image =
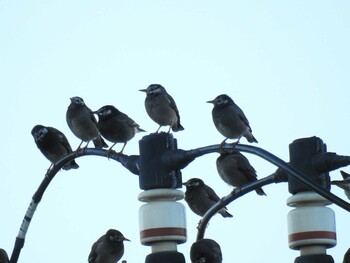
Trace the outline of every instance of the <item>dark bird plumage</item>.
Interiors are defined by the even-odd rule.
[[[91,251],[88,257],[88,263],[115,263],[119,261],[122,257],[124,253],[124,246],[123,241],[131,241],[124,237],[122,233],[115,229],[111,229],[106,232],[106,234],[100,237],[92,246]]]
[[[213,189],[204,183],[201,179],[197,178],[193,178],[182,184],[186,186],[185,196],[185,200],[192,211],[196,214],[203,217],[205,213],[216,203],[220,201],[220,197],[217,195]],[[226,207],[221,209],[218,213],[225,217],[232,217],[232,215],[228,212]]]
[[[141,132],[145,132],[145,130],[141,129],[139,125],[133,120],[125,114],[113,106],[107,105],[102,107],[98,110],[93,113],[98,115],[99,119],[97,125],[98,128],[102,136],[109,141],[115,143],[109,148],[109,152],[116,143],[124,143],[122,150],[119,152],[121,153],[128,141],[134,137],[136,133]]]
[[[212,112],[212,118],[215,126],[218,131],[226,138],[223,143],[228,139],[237,139],[237,143],[241,139],[239,138],[244,137],[250,142],[258,142],[252,134],[252,130],[248,120],[243,112],[234,102],[228,95],[223,94],[218,96],[213,100],[206,102],[214,105]]]
[[[345,254],[343,259],[343,263],[350,263],[350,247]]]
[[[162,126],[170,126],[169,132],[171,128],[174,132],[180,131],[185,129],[183,127],[180,123],[180,116],[175,102],[171,95],[168,94],[164,87],[158,84],[151,84],[147,89],[143,89],[139,90],[146,93],[145,106],[147,113],[151,119],[159,125],[160,125],[156,132],[157,133]]]
[[[221,263],[223,259],[221,249],[219,244],[215,241],[211,239],[201,239],[192,244],[190,252],[190,258],[192,263]]]
[[[82,98],[78,97],[72,97],[70,105],[68,107],[66,114],[66,120],[69,127],[75,136],[82,140],[78,148],[78,150],[83,142],[87,142],[87,145],[84,147],[87,147],[89,142],[92,140],[96,148],[107,148],[108,146],[103,140],[97,127],[97,121],[90,108],[86,106]]]
[[[48,127],[41,125],[35,125],[32,130],[31,133],[37,146],[44,156],[52,163],[54,163],[61,159],[64,156],[72,152],[72,149],[66,137],[62,132],[57,129],[52,127]],[[73,160],[68,163],[64,165],[62,169],[67,170],[72,169],[76,169],[80,166]]]
[[[229,152],[222,152],[218,158],[217,157],[216,164],[218,173],[224,182],[234,187],[240,187],[250,182],[253,182],[257,180],[257,175],[255,169],[251,165],[246,157],[238,151],[233,150]],[[264,191],[260,187],[255,191],[259,195],[266,195]]]
[[[331,181],[331,184],[335,185],[339,187],[344,190],[344,192],[348,199],[350,200],[350,174],[347,173],[343,171],[340,171],[341,174],[343,178],[343,180],[335,180]]]
[[[5,250],[0,248],[0,263],[9,263],[9,259],[6,251]]]

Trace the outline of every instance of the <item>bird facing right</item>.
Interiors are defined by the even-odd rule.
[[[224,94],[218,96],[213,100],[206,102],[214,105],[212,112],[212,117],[214,124],[216,128],[226,139],[221,143],[223,143],[228,139],[237,139],[237,143],[241,139],[239,138],[244,137],[251,143],[257,141],[253,135],[252,130],[249,124],[248,120],[243,112],[234,102],[228,95]]]
[[[82,98],[76,96],[71,98],[70,97],[71,102],[67,110],[66,115],[66,120],[69,127],[75,136],[82,140],[78,148],[78,150],[83,142],[87,142],[87,145],[84,147],[87,147],[89,142],[92,140],[96,148],[107,148],[108,146],[104,141],[101,136],[96,124],[97,122],[96,118],[93,115],[91,109],[87,106]]]
[[[113,229],[107,231],[105,235],[101,236],[92,246],[91,251],[88,257],[88,263],[115,263],[119,261],[122,257],[124,253],[124,246],[123,241],[131,241],[124,237],[120,231]]]
[[[220,201],[220,197],[217,195],[213,189],[204,183],[201,179],[197,178],[193,178],[182,184],[186,186],[185,196],[185,200],[192,211],[196,214],[203,217],[205,213],[215,204]],[[225,217],[232,217],[232,215],[228,212],[226,208],[222,208],[218,213]]]
[[[211,239],[201,239],[192,244],[190,251],[190,258],[192,263],[221,263],[223,259],[221,249],[219,244],[215,241]]]
[[[218,158],[217,157],[216,164],[217,170],[219,174],[223,181],[230,185],[234,187],[240,187],[250,182],[257,181],[257,175],[255,169],[251,165],[246,157],[238,151],[234,150],[229,152],[222,152]],[[259,195],[266,195],[264,191],[260,187],[255,191]]]
[[[175,102],[171,95],[169,95],[163,86],[158,84],[152,84],[146,89],[139,90],[146,93],[145,105],[146,111],[150,118],[159,125],[160,125],[156,132],[157,133],[162,126],[170,126],[169,132],[171,128],[174,132],[180,131],[185,129],[183,127],[180,123],[180,116]]]

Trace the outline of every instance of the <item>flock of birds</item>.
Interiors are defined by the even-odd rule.
[[[76,151],[82,150],[82,144],[86,142],[85,149],[92,140],[95,148],[108,148],[107,157],[116,143],[124,143],[119,153],[122,153],[127,143],[139,132],[146,132],[135,121],[112,105],[106,105],[95,111],[91,110],[80,97],[72,97],[66,113],[66,121],[71,131],[81,142]],[[253,134],[248,120],[241,108],[227,95],[223,94],[207,102],[213,104],[212,115],[213,122],[216,128],[225,138],[220,145],[225,143],[227,139],[236,139],[237,144],[243,136],[250,143],[257,142]],[[180,122],[180,116],[175,101],[162,85],[153,84],[139,91],[146,92],[145,105],[146,112],[153,121],[159,125],[156,134],[164,126],[169,126],[168,134],[172,129],[173,133],[184,129]],[[222,180],[229,185],[235,187],[240,187],[246,184],[257,180],[257,175],[255,170],[244,155],[235,150],[221,150],[220,154],[216,161],[217,171]],[[66,155],[73,151],[65,135],[56,128],[40,125],[36,125],[31,132],[37,146],[44,156],[50,161],[52,165]],[[88,259],[88,263],[115,263],[121,259],[124,253],[124,241],[129,241],[122,233],[114,229],[110,229],[93,244]],[[202,217],[220,198],[210,186],[206,185],[200,178],[193,178],[182,184],[186,187],[185,200],[192,211]],[[202,239],[192,245],[190,255],[192,262],[201,263],[207,262],[214,263],[222,263],[222,256],[219,244],[211,239]],[[80,166],[73,159],[62,168],[65,170],[76,169]],[[233,217],[224,207],[218,213],[225,217]],[[255,192],[259,195],[267,195],[260,187]],[[106,143],[105,139],[113,144],[109,147]],[[0,250],[0,262],[9,262],[1,260],[2,251]],[[95,116],[98,115],[98,121]]]

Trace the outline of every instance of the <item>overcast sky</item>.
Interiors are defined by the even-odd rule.
[[[350,52],[350,2],[344,1],[158,1],[10,1],[2,0],[0,4],[0,70],[1,110],[4,120],[0,134],[2,139],[0,201],[1,212],[0,246],[11,254],[16,236],[27,208],[50,163],[38,150],[30,133],[33,126],[39,124],[55,127],[65,133],[74,149],[81,143],[69,129],[64,118],[72,96],[81,96],[93,111],[104,105],[111,104],[126,113],[148,132],[154,132],[159,127],[148,116],[144,108],[145,94],[138,91],[153,83],[162,84],[176,101],[185,130],[174,134],[178,141],[179,148],[190,149],[220,143],[223,139],[212,124],[211,113],[212,105],[205,103],[223,93],[229,94],[244,111],[259,143],[255,144],[288,161],[288,146],[295,139],[313,136],[321,137],[330,151],[349,156],[350,78],[349,70]],[[103,158],[90,156],[78,159],[79,169],[59,172],[48,188],[33,218],[19,262],[86,262],[92,244],[110,228],[116,228],[132,241],[125,244],[124,258],[130,263],[142,262],[151,249],[139,243],[138,210],[142,204],[136,199],[139,192],[138,177],[125,170],[119,163]],[[230,204],[228,208],[234,218],[223,218],[217,214],[210,222],[205,236],[215,239],[221,246],[225,262],[291,262],[300,254],[287,246],[287,213],[292,209],[285,204],[289,195],[287,183],[263,187],[268,196],[264,197],[251,193]],[[232,189],[222,181],[216,171],[215,162],[218,154],[210,154],[196,160],[182,171],[183,180],[199,176],[221,196],[227,195]],[[350,214],[334,205],[330,205],[336,214],[338,245],[327,251],[340,263],[344,253],[350,247],[349,226]],[[200,218],[187,209],[188,242],[178,247],[189,263],[189,246],[195,241],[197,224]],[[274,172],[276,167],[257,157],[246,154],[261,179]],[[125,147],[124,154],[138,154],[138,142],[145,134],[139,134]],[[346,198],[341,190],[335,188],[331,191],[342,198]],[[331,173],[332,179],[340,179],[339,170]],[[113,148],[121,150],[121,144]]]

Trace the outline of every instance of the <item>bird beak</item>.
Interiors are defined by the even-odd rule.
[[[125,236],[123,240],[126,241],[132,241],[127,238]]]
[[[184,182],[183,184],[182,182],[182,185],[187,186],[188,182]]]
[[[147,89],[141,89],[138,91],[145,92],[147,93]]]
[[[206,102],[207,103],[212,103],[213,105],[214,101],[215,100],[211,100]]]

